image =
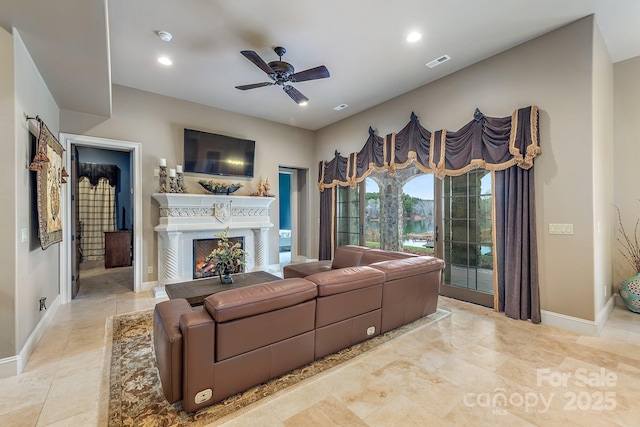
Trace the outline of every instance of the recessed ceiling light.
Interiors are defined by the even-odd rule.
[[[172,65],[172,60],[165,56],[161,56],[163,57],[158,57],[158,62],[164,65]]]
[[[168,42],[172,40],[172,34],[166,31],[159,31],[155,34],[157,34],[159,38],[163,41]]]
[[[348,105],[343,103],[344,104],[341,104],[333,108],[334,110],[339,111],[348,107]]]
[[[418,32],[412,32],[406,37],[407,42],[413,43],[416,42],[421,39],[422,35]]]
[[[308,103],[308,101],[303,101],[297,104],[300,106],[306,106]]]

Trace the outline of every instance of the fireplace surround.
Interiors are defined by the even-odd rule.
[[[276,198],[270,197],[236,196],[201,194],[155,193],[151,196],[159,203],[159,224],[154,228],[158,237],[158,283],[161,288],[168,284],[193,280],[193,268],[194,264],[193,241],[201,239],[213,239],[225,229],[229,229],[227,234],[229,238],[243,238],[244,248],[248,253],[244,271],[268,270],[268,229],[274,226],[270,219],[269,207]]]

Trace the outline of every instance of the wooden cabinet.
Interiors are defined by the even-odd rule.
[[[117,231],[105,232],[105,255],[104,259],[105,263],[105,268],[128,266],[132,265],[131,256],[131,231],[127,230],[122,231]]]

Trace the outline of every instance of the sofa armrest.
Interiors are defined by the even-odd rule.
[[[179,326],[179,322],[181,314],[192,312],[192,308],[185,299],[175,299],[159,303],[155,306],[154,311],[153,341],[157,365],[164,395],[171,404],[181,400],[182,396],[183,338]]]
[[[196,396],[200,393],[206,395],[208,390],[212,390],[214,383],[213,369],[215,349],[215,322],[206,310],[200,309],[181,315],[180,320],[180,327],[183,337],[183,386],[182,407],[187,412],[193,412],[200,408],[211,404],[211,393],[208,399],[199,399],[196,403]]]

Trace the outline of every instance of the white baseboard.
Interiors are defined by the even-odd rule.
[[[154,287],[158,286],[158,282],[156,281],[151,281],[147,282],[142,282],[140,291],[142,292],[152,290],[154,289]]]
[[[48,309],[44,313],[42,317],[28,338],[18,355],[13,356],[6,358],[0,360],[0,379],[18,375],[23,371],[29,359],[41,338],[54,317],[60,305],[61,296],[58,295]]]
[[[617,293],[616,292],[613,296],[615,297],[615,306],[623,307],[625,308],[627,307],[621,296]]]
[[[541,319],[542,323],[548,325],[556,327],[578,333],[591,336],[598,336],[613,310],[615,303],[615,294],[613,294],[598,314],[595,321],[591,321],[558,313],[542,310],[541,313]]]
[[[166,288],[163,286],[154,286],[152,289],[152,291],[154,295],[155,298],[159,298],[166,297],[168,296],[166,292]]]

